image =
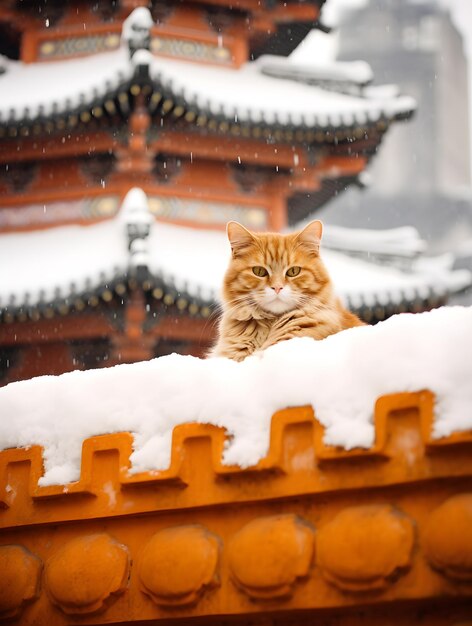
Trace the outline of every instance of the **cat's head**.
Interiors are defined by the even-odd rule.
[[[298,308],[302,308],[315,299],[329,282],[329,277],[323,264],[319,257],[319,249],[322,232],[322,223],[314,220],[301,231],[285,235],[274,233],[253,233],[237,222],[228,222],[227,232],[232,252],[230,264],[225,276],[223,294],[226,305],[231,307],[237,318],[277,316]],[[238,309],[241,309],[242,316],[238,317]]]

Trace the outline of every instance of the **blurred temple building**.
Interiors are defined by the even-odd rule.
[[[467,61],[461,35],[452,21],[450,13],[435,0],[370,0],[364,7],[346,15],[339,33],[339,58],[343,60],[365,59],[371,66],[376,80],[397,85],[415,98],[418,104],[417,113],[407,126],[398,125],[389,132],[382,146],[379,157],[371,163],[368,189],[342,194],[330,206],[325,218],[328,222],[348,226],[359,226],[383,229],[408,224],[413,225],[428,242],[430,250],[438,252],[457,250],[461,243],[472,237],[472,207],[469,103]]]
[[[2,384],[30,377],[142,360],[173,352],[203,355],[214,339],[218,293],[229,252],[223,228],[232,218],[255,230],[283,230],[306,219],[344,187],[363,184],[363,172],[392,123],[409,118],[415,108],[414,100],[391,87],[371,86],[372,70],[365,62],[298,65],[288,57],[312,27],[324,28],[319,13],[324,2],[273,2],[263,8],[257,0],[163,3],[132,0],[47,2],[8,0],[0,8],[0,277],[0,372]],[[332,227],[326,229],[323,255],[342,298],[367,321],[379,321],[396,312],[425,310],[440,305],[471,282],[469,273],[451,270],[450,259],[424,259],[425,244],[411,227],[378,232]],[[441,184],[452,184],[466,173],[452,172],[446,156],[434,157],[441,166]],[[362,49],[375,66],[375,53],[388,38]],[[365,41],[361,22],[352,21],[353,37]],[[411,157],[399,147],[395,166]]]

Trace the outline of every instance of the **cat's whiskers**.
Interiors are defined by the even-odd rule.
[[[255,304],[252,300],[252,298],[246,295],[242,295],[244,296],[239,296],[235,298],[225,307],[224,311],[230,315],[236,317],[237,313],[242,311],[245,308],[254,308]]]
[[[252,294],[248,293],[250,294],[241,294],[243,295],[233,297],[230,302],[230,305],[236,307],[240,305],[246,306],[253,303],[252,296]]]
[[[212,330],[219,323],[223,310],[223,306],[219,304],[215,304],[213,311],[211,309],[210,315],[206,318],[203,326],[200,333],[200,341],[207,330],[208,326],[210,326]]]

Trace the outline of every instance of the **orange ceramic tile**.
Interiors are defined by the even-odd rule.
[[[323,429],[310,407],[286,409],[273,415],[269,453],[255,466],[244,470],[222,465],[225,431],[210,425],[188,424],[175,428],[168,470],[133,474],[129,462],[133,440],[129,433],[98,436],[84,441],[80,480],[64,486],[38,487],[43,465],[39,446],[0,452],[0,490],[3,505],[0,511],[0,619],[22,626],[84,624],[287,624],[327,624],[334,626],[389,626],[394,624],[465,625],[472,617],[472,433],[457,433],[442,440],[433,440],[434,396],[427,391],[380,397],[375,406],[376,441],[371,449],[347,451],[323,444]]]

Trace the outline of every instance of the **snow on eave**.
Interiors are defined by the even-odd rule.
[[[12,271],[0,273],[0,309],[14,310],[20,307],[36,307],[86,294],[90,294],[100,286],[108,285],[118,278],[123,278],[136,262],[134,251],[129,248],[134,239],[145,238],[142,227],[150,224],[151,217],[146,195],[141,189],[132,188],[125,197],[120,211],[114,218],[92,225],[79,225],[59,226],[37,231],[0,234],[0,267],[10,267]]]
[[[17,122],[23,119],[33,121],[39,117],[47,117],[53,114],[71,111],[91,105],[98,99],[104,99],[109,95],[114,93],[134,75],[134,66],[130,63],[128,51],[122,48],[115,51],[101,53],[77,59],[26,64],[18,61],[9,61],[8,71],[0,75],[0,123]]]
[[[323,241],[324,246],[330,249],[349,252],[358,252],[396,257],[415,258],[426,250],[426,242],[420,238],[418,231],[410,226],[384,230],[358,229],[330,225],[325,227]]]
[[[259,65],[261,73],[277,78],[285,78],[310,84],[319,84],[323,85],[332,82],[338,84],[348,84],[363,87],[372,81],[374,77],[372,70],[369,64],[363,61],[339,62],[341,61],[308,64],[295,62],[289,59],[282,59],[278,57],[270,55],[265,55],[258,58],[257,63]]]
[[[13,309],[23,306],[34,306],[55,301],[84,293],[91,292],[103,283],[112,282],[115,276],[126,273],[128,262],[126,235],[115,219],[92,226],[63,226],[34,232],[2,234],[0,238],[0,267],[10,267],[12,271],[0,273],[0,307]]]

